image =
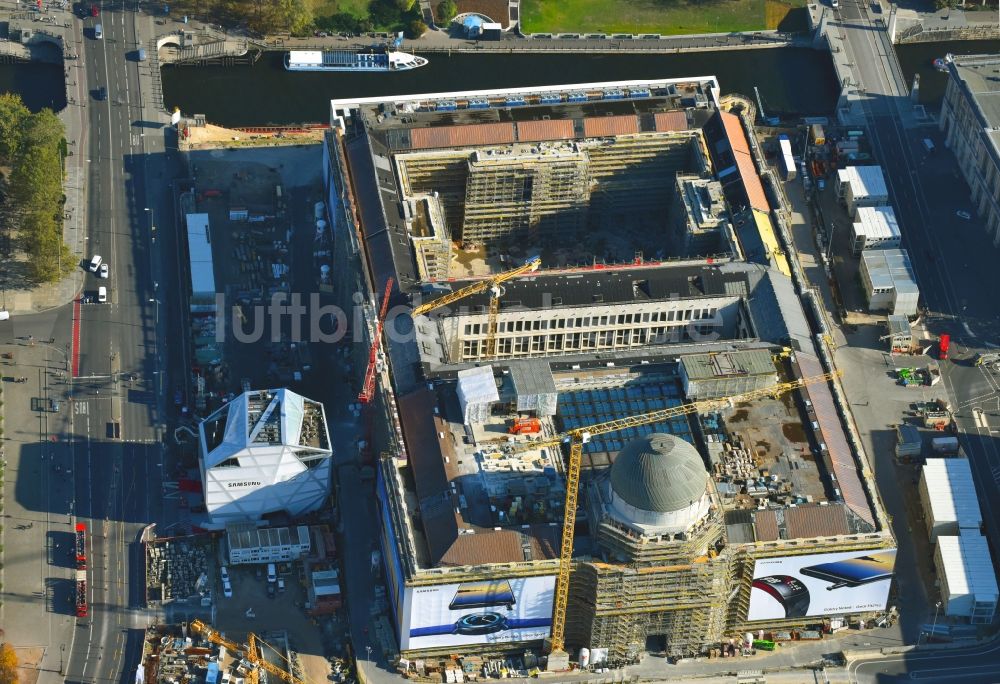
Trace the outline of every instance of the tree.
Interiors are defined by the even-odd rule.
[[[405,34],[408,39],[418,39],[427,31],[428,27],[421,19],[413,19],[408,24],[406,28]]]
[[[448,25],[457,14],[458,12],[457,6],[454,0],[444,0],[437,6],[436,13],[436,19],[439,25],[443,27]]]
[[[396,0],[396,4],[401,13],[405,13],[410,11],[414,6],[416,4],[416,0]]]
[[[280,0],[279,13],[281,20],[287,28],[290,33],[294,35],[304,35],[312,25],[314,19],[311,4],[306,0]]]
[[[15,684],[19,681],[18,676],[18,660],[17,655],[13,647],[8,643],[3,643],[0,647],[0,684]]]
[[[31,114],[18,95],[10,93],[0,94],[0,162],[11,163],[19,148],[24,124]]]

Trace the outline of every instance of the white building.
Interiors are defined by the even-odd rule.
[[[318,509],[327,497],[330,485],[332,451],[322,404],[307,399],[286,389],[245,392],[204,420],[199,427],[201,473],[207,511],[215,523],[260,519],[266,514],[283,511],[294,517]]]
[[[855,255],[859,255],[863,250],[875,248],[900,248],[901,235],[897,219],[891,206],[886,205],[877,207],[858,207],[856,215],[856,221],[852,226],[852,250]]]
[[[918,490],[927,524],[929,538],[933,544],[942,535],[956,536],[963,529],[971,529],[978,532],[982,524],[982,517],[972,476],[969,461],[961,458],[951,459],[931,459],[922,467]]]
[[[893,315],[915,316],[918,308],[919,294],[915,273],[906,250],[900,249],[874,249],[862,251],[860,272],[863,289],[868,302],[869,309],[873,311],[887,311]]]
[[[881,166],[851,166],[838,170],[835,189],[838,196],[845,204],[851,216],[855,216],[857,208],[864,206],[874,207],[888,204],[888,192]]]
[[[996,612],[998,597],[998,585],[987,541],[977,530],[962,530],[958,536],[939,536],[934,558],[946,617],[968,617],[973,624],[990,624]]]
[[[251,522],[238,522],[227,525],[226,530],[227,544],[229,551],[229,562],[233,565],[290,562],[309,554],[312,546],[308,527],[303,525],[294,527],[262,528]]]

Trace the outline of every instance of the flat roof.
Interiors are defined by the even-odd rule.
[[[881,249],[865,250],[861,256],[863,269],[867,274],[873,288],[885,289],[890,288],[894,289],[896,293],[918,293],[919,289],[916,280],[916,275],[906,249]]]
[[[936,522],[955,522],[961,527],[974,527],[978,529],[982,522],[982,516],[969,461],[963,458],[934,458],[928,460],[922,468],[922,476],[926,484],[932,519]]]
[[[210,294],[216,292],[214,275],[209,218],[208,213],[194,213],[186,215],[187,232],[191,279],[192,293],[199,294]]]
[[[997,580],[987,541],[978,530],[962,530],[960,536],[938,536],[937,542],[948,589],[951,595],[973,595],[976,602],[996,602],[1000,596]]]
[[[982,114],[984,127],[995,131],[1000,129],[1000,55],[959,55],[951,56],[955,72],[963,80]]]
[[[499,97],[518,95],[537,95],[608,89],[635,88],[665,89],[673,85],[698,84],[709,83],[712,91],[717,92],[719,87],[717,78],[713,76],[692,76],[694,77],[580,83],[561,85],[453,91],[359,98],[331,99],[331,112],[354,109],[367,105],[376,105],[384,103],[406,104],[442,100]]]
[[[681,362],[687,377],[694,380],[698,379],[719,378],[748,375],[776,375],[776,370],[770,352],[765,350],[745,350],[747,351],[727,352],[708,354],[694,354],[681,357]]]
[[[888,192],[883,172],[880,166],[874,165],[867,166],[849,166],[838,171],[838,177],[842,183],[847,182],[852,186],[852,194],[855,199],[867,197],[888,197]]]
[[[853,224],[855,235],[878,240],[900,239],[901,235],[899,225],[893,208],[889,206],[868,207],[864,206],[857,209],[857,221]]]

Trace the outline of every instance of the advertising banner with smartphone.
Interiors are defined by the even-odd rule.
[[[510,643],[545,639],[550,635],[555,582],[555,576],[533,577],[406,588],[401,628],[401,650],[486,643]]]
[[[894,568],[896,549],[879,550],[833,553],[759,559],[755,564],[748,617],[749,621],[804,617],[842,615],[847,613],[885,610]]]

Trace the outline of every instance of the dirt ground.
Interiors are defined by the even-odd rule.
[[[19,684],[35,684],[39,677],[39,670],[37,669],[44,655],[44,649],[40,647],[27,647],[17,648],[16,646],[15,650],[18,658],[19,664],[18,670]]]
[[[324,129],[317,129],[299,132],[281,131],[248,133],[244,131],[224,128],[210,124],[200,127],[191,127],[185,128],[189,133],[181,137],[181,150],[190,150],[220,148],[240,148],[297,145],[322,141]]]

